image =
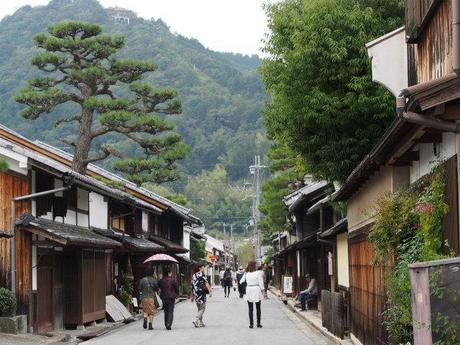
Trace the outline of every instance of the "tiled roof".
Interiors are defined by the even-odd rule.
[[[143,238],[134,237],[127,234],[123,235],[123,233],[110,230],[101,229],[95,228],[91,229],[98,234],[102,235],[109,238],[113,239],[122,244],[129,249],[138,252],[165,252],[166,248],[163,246],[156,243]]]
[[[110,248],[121,247],[120,243],[104,236],[97,234],[89,229],[82,227],[53,221],[41,218],[37,218],[28,213],[24,213],[16,223],[18,226],[22,226],[26,230],[28,230],[51,240],[65,246],[97,247]]]
[[[150,240],[163,246],[167,248],[168,252],[177,253],[185,253],[189,250],[176,243],[170,240],[156,236],[150,236]]]

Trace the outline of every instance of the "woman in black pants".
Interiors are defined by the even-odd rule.
[[[246,291],[245,298],[248,302],[249,316],[249,328],[254,328],[253,313],[254,304],[256,305],[257,325],[258,328],[262,328],[261,321],[261,301],[263,297],[264,288],[264,284],[262,275],[256,269],[256,261],[250,261],[247,266],[246,272],[241,279],[239,283],[246,283]]]
[[[232,287],[232,281],[233,279],[231,270],[227,267],[224,273],[223,279],[224,291],[224,297],[229,297],[230,291]]]

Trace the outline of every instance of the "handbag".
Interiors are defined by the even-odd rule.
[[[239,285],[241,285],[241,290],[243,295],[247,294],[246,293],[247,282],[246,281],[246,272],[243,277],[245,278],[245,281]]]
[[[162,308],[162,301],[157,292],[154,293],[154,299],[153,297],[155,308],[159,309]]]

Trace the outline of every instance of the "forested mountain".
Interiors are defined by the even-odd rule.
[[[66,19],[74,19],[102,24],[104,33],[126,35],[126,46],[119,55],[123,58],[152,59],[159,65],[158,70],[146,79],[156,86],[171,86],[177,89],[183,104],[183,114],[172,118],[177,122],[177,129],[191,148],[191,152],[186,160],[181,163],[186,175],[196,175],[203,170],[212,170],[216,163],[221,163],[227,171],[230,180],[235,181],[247,175],[248,166],[252,161],[255,153],[261,153],[267,145],[265,137],[256,133],[262,133],[261,110],[266,96],[256,69],[261,62],[257,56],[250,57],[237,54],[214,52],[204,47],[196,40],[174,34],[162,20],[147,20],[137,17],[135,13],[121,9],[105,9],[95,0],[53,0],[46,6],[34,7],[26,6],[21,8],[12,15],[4,18],[0,23],[0,122],[33,139],[39,139],[63,148],[59,140],[73,130],[70,126],[57,129],[51,127],[52,119],[59,115],[54,113],[34,121],[22,119],[18,114],[22,106],[14,102],[13,95],[18,88],[24,86],[26,81],[39,72],[30,65],[31,56],[36,52],[32,39],[36,33],[45,32],[48,25]],[[73,111],[68,107],[56,109],[56,113]],[[121,141],[119,145],[130,151],[129,143]]]

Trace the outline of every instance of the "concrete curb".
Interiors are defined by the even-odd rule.
[[[339,345],[351,345],[353,344],[350,339],[341,339],[337,337],[331,333],[324,327],[323,327],[308,317],[308,314],[300,312],[297,308],[296,310],[294,301],[288,299],[287,306],[295,313],[305,322],[316,329],[331,341]],[[283,298],[283,294],[279,290],[272,286],[270,286],[269,289],[274,295],[281,299]]]

